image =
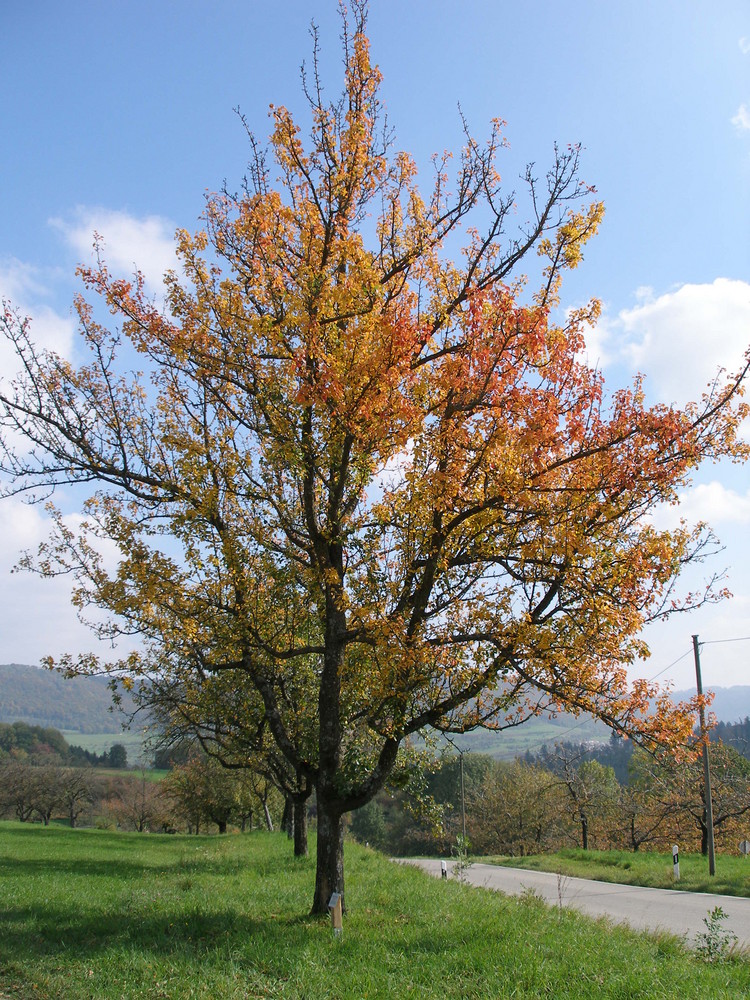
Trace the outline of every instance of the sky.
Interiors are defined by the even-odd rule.
[[[542,174],[552,162],[554,144],[582,143],[581,175],[606,203],[605,221],[579,269],[567,277],[561,297],[566,308],[599,298],[604,310],[586,348],[614,389],[644,372],[650,400],[680,403],[698,397],[719,366],[736,371],[750,338],[750,7],[745,0],[630,0],[626,3],[543,0],[371,0],[368,24],[373,57],[384,75],[382,95],[398,149],[406,149],[425,170],[432,154],[462,145],[461,114],[478,138],[488,134],[491,118],[503,118],[509,147],[498,164],[510,190],[528,161]],[[240,186],[250,152],[238,109],[259,139],[269,134],[268,104],[285,105],[304,119],[299,67],[311,60],[310,21],[319,26],[321,67],[327,95],[335,99],[341,86],[340,20],[335,0],[211,0],[130,0],[118,3],[39,0],[29,4],[2,4],[0,203],[0,294],[32,319],[35,340],[76,359],[72,300],[77,291],[76,264],[89,262],[94,231],[102,236],[109,268],[129,277],[137,264],[156,291],[161,273],[173,265],[172,240],[176,228],[198,229],[206,192]],[[709,521],[725,547],[684,586],[725,569],[733,599],[649,628],[652,656],[633,673],[688,689],[695,683],[691,635],[700,635],[704,687],[750,684],[750,472],[748,467],[720,465],[699,471],[677,510],[658,514],[665,525],[680,517]],[[0,662],[37,663],[43,656],[103,650],[70,609],[68,580],[45,581],[12,571],[22,549],[34,549],[48,529],[44,510],[14,498],[0,501]],[[0,348],[0,374],[10,375],[13,361]],[[75,498],[57,497],[75,520]]]

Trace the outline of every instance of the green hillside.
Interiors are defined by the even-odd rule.
[[[0,722],[24,721],[31,725],[56,728],[65,732],[69,742],[81,742],[71,738],[75,734],[121,734],[123,725],[134,708],[133,700],[122,690],[122,710],[112,709],[112,698],[107,679],[102,677],[83,677],[68,679],[57,673],[28,665],[0,664]],[[545,744],[551,745],[563,741],[583,742],[588,740],[606,742],[611,734],[606,726],[585,715],[579,718],[561,712],[555,717],[543,715],[515,728],[499,732],[481,730],[455,738],[456,745],[463,749],[509,761],[529,750],[536,752]],[[720,720],[734,722],[750,714],[750,686],[717,689],[712,708]],[[689,697],[692,692],[675,692],[675,698]]]
[[[105,677],[84,677],[68,679],[55,672],[28,665],[0,664],[0,722],[24,721],[29,724],[82,733],[120,733],[134,705],[126,692],[122,692],[122,711],[112,707],[112,695]]]

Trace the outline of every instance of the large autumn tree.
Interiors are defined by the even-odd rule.
[[[303,81],[311,125],[306,139],[287,108],[273,107],[269,150],[253,139],[246,186],[209,198],[202,232],[176,234],[181,273],[166,275],[166,308],[149,300],[142,279],[111,276],[104,262],[81,272],[85,285],[115,316],[111,328],[82,297],[77,304],[84,365],[35,349],[27,322],[6,309],[3,326],[21,361],[22,374],[1,392],[6,472],[15,491],[75,482],[89,487],[84,524],[74,533],[62,516],[35,564],[43,573],[74,572],[77,603],[109,611],[111,632],[139,633],[143,651],[120,664],[69,660],[71,671],[107,668],[135,675],[174,670],[202,677],[232,671],[293,774],[317,790],[318,830],[314,912],[324,911],[332,890],[343,891],[342,816],[372,798],[392,771],[403,743],[426,726],[456,733],[478,725],[513,725],[545,703],[586,710],[644,741],[686,739],[691,720],[656,700],[646,683],[627,684],[626,667],[646,651],[640,636],[644,623],[710,595],[697,593],[678,605],[673,587],[680,568],[706,553],[704,530],[657,531],[648,515],[660,503],[672,501],[700,461],[741,454],[734,434],[744,411],[737,401],[744,373],[712,384],[701,401],[684,409],[646,406],[641,384],[607,395],[601,374],[584,361],[584,329],[596,319],[597,305],[565,314],[558,308],[561,275],[578,264],[603,210],[579,179],[579,149],[556,149],[547,173],[525,172],[519,192],[503,190],[496,165],[504,144],[499,121],[482,144],[468,131],[450,183],[448,158],[437,158],[423,194],[410,156],[394,152],[378,95],[381,76],[370,60],[364,0],[356,0],[343,32],[345,86],[337,104],[324,101],[316,64]],[[98,555],[102,538],[119,546],[120,564],[111,572]]]

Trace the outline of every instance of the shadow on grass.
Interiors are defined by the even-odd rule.
[[[71,952],[80,960],[105,956],[107,952],[136,952],[145,958],[181,955],[188,958],[193,954],[204,962],[212,951],[224,956],[229,948],[237,956],[247,951],[249,961],[261,949],[266,955],[283,954],[289,959],[291,950],[298,946],[300,951],[309,945],[307,930],[326,926],[327,922],[319,917],[269,914],[262,917],[249,915],[234,908],[218,911],[167,909],[151,916],[141,912],[129,913],[124,909],[113,913],[91,912],[83,914],[72,909],[42,905],[30,907],[6,907],[0,910],[0,954],[2,960],[27,963],[42,958],[70,958]],[[303,933],[293,934],[296,927]]]

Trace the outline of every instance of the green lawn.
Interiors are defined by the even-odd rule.
[[[261,833],[223,837],[140,835],[1,823],[0,834],[0,996],[104,1000],[111,998],[298,998],[302,1000],[400,998],[455,1000],[547,997],[556,1000],[662,1000],[666,998],[727,1000],[750,995],[750,963],[738,957],[706,966],[671,937],[649,937],[609,927],[573,912],[547,908],[532,896],[516,899],[433,879],[410,866],[398,866],[356,845],[347,845],[347,913],[342,939],[334,939],[327,919],[307,917],[314,880],[314,860],[294,861],[286,837]]]
[[[561,874],[570,877],[577,877],[644,886],[750,897],[750,860],[739,856],[717,855],[714,876],[709,875],[708,859],[699,854],[679,854],[680,882],[674,882],[672,855],[646,852],[602,851],[585,851],[578,849],[567,849],[554,854],[517,857],[481,858],[484,862]]]

